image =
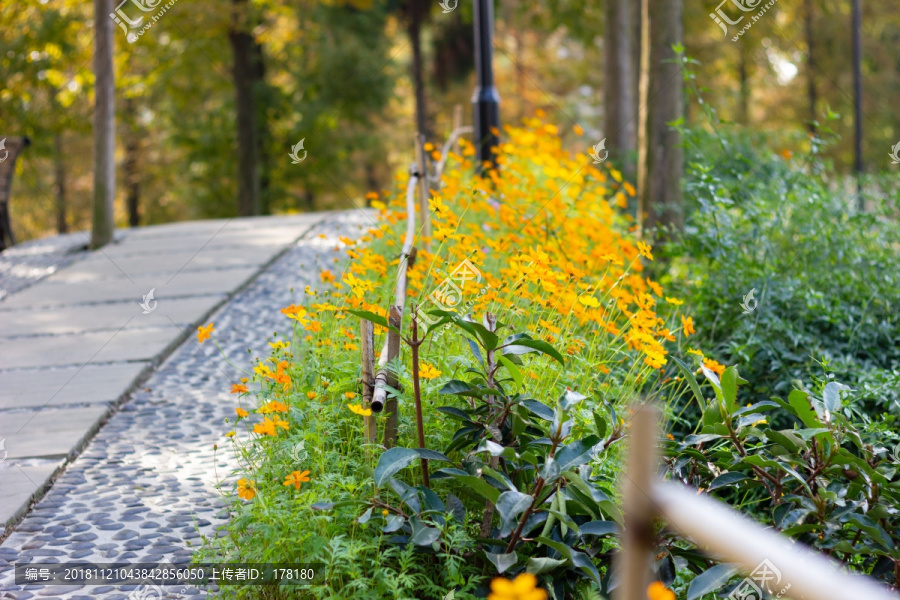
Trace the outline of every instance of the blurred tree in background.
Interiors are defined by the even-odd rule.
[[[436,0],[286,1],[282,0],[178,1],[131,44],[118,24],[115,31],[117,226],[250,214],[316,210],[362,205],[364,192],[389,186],[394,172],[412,161],[412,132],[423,127],[436,142],[450,130],[454,105],[463,104],[466,123],[471,120],[470,100],[473,82],[472,5],[463,1],[447,13]],[[14,0],[0,9],[0,135],[28,135],[34,144],[20,157],[12,194],[13,226],[20,240],[89,227],[92,191],[93,17],[91,4],[69,0]],[[708,16],[718,8],[711,2],[685,3],[683,19],[685,53],[699,62],[694,68],[707,112],[689,95],[685,102],[687,124],[712,127],[728,122],[775,133],[809,131],[830,112],[839,116],[830,125],[843,141],[827,149],[836,166],[848,174],[853,164],[853,111],[850,0],[779,1],[735,42]],[[640,118],[637,91],[641,33],[646,26],[634,2],[614,0],[552,0],[538,4],[496,0],[495,67],[504,124],[542,109],[565,130],[578,123],[585,131],[585,138],[569,140],[586,148],[606,138],[611,155],[630,175],[636,156],[631,143]],[[863,7],[864,162],[874,171],[888,166],[887,153],[900,136],[900,113],[894,109],[900,88],[900,59],[895,51],[900,33],[900,14],[891,0],[868,0]],[[303,139],[307,158],[293,165],[288,154]],[[414,69],[414,40],[419,40],[418,69]],[[423,112],[417,124],[417,95]],[[632,113],[635,123],[622,123]]]

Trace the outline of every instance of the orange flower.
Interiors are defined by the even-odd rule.
[[[318,395],[316,392],[312,391],[308,391],[306,394],[307,397],[311,400],[312,400],[316,399]]]
[[[427,363],[422,363],[419,373],[420,377],[424,379],[433,379],[439,377],[441,374],[441,372],[433,366]]]
[[[526,573],[522,573],[511,581],[501,577],[495,578],[491,583],[491,592],[488,596],[487,600],[546,600],[547,594],[545,591],[537,587],[537,579],[534,574]]]
[[[238,496],[245,500],[250,500],[254,498],[256,494],[255,483],[256,482],[243,478],[237,481]]]
[[[232,394],[239,393],[245,393],[249,392],[249,391],[246,385],[240,384],[233,384],[231,391]]]
[[[198,327],[198,342],[202,343],[209,338],[211,334],[214,329],[213,323],[209,323],[206,327],[202,326]]]
[[[676,600],[676,595],[661,582],[657,581],[650,584],[647,589],[647,596],[648,600]]]
[[[707,358],[703,360],[704,367],[705,366],[719,375],[723,373],[726,368],[725,366],[712,359]]]
[[[683,332],[686,337],[691,335],[691,334],[695,333],[694,325],[692,317],[685,318],[682,314],[681,321],[683,329]]]
[[[240,407],[236,407],[235,409],[236,415],[237,413],[238,418],[244,418],[250,415],[247,411]]]
[[[298,471],[294,471],[287,476],[283,484],[285,486],[295,485],[295,489],[300,489],[301,485],[301,482],[309,482],[310,480],[308,476],[310,473],[309,469],[302,472]]]

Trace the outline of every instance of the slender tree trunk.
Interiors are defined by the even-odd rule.
[[[138,152],[139,142],[136,130],[136,117],[133,97],[125,100],[125,119],[129,126],[125,142],[125,159],[124,164],[126,191],[126,201],[130,227],[136,227],[140,224],[139,203],[139,191]]]
[[[682,42],[683,0],[648,0],[650,39],[646,154],[647,176],[645,188],[645,205],[648,211],[647,228],[656,228],[670,226],[680,229],[683,225],[683,210],[681,190],[681,179],[683,168],[683,153],[678,132],[667,124],[683,116],[683,89],[681,68],[675,61],[676,55],[671,47]]]
[[[261,214],[269,214],[270,210],[271,178],[271,156],[269,142],[271,138],[271,133],[267,116],[265,88],[265,63],[262,45],[254,39],[253,46],[253,59],[251,65],[251,75],[256,113],[258,137],[257,141],[260,173],[260,206]]]
[[[61,132],[57,132],[54,136],[54,175],[55,183],[54,187],[57,222],[57,230],[60,235],[68,232],[67,216],[66,181],[63,141]]]
[[[749,124],[749,98],[750,94],[748,73],[747,70],[747,49],[746,44],[742,38],[738,43],[739,45],[739,79],[740,83],[739,100],[739,122],[745,126]]]
[[[853,12],[852,24],[853,32],[853,62],[854,84],[855,132],[854,138],[855,158],[855,168],[857,183],[858,207],[861,212],[864,208],[864,200],[862,196],[862,187],[861,178],[864,168],[862,151],[863,135],[862,112],[862,82],[861,63],[862,59],[861,38],[861,0],[853,0],[852,6]]]
[[[634,153],[637,145],[637,114],[633,111],[636,104],[634,93],[634,81],[636,74],[634,60],[632,36],[634,32],[631,0],[606,0],[606,39],[604,45],[605,50],[606,80],[604,85],[605,109],[605,119],[604,130],[610,154],[619,161],[624,172],[632,178],[636,170]]]
[[[648,175],[647,166],[647,116],[649,93],[650,48],[649,27],[649,0],[639,0],[639,26],[640,30],[639,45],[639,59],[638,128],[638,157],[636,233],[638,238],[642,238],[644,224],[647,217],[648,206],[646,201],[647,195],[646,191]]]
[[[95,49],[94,54],[95,89],[94,128],[94,177],[92,231],[91,247],[95,249],[103,246],[112,241],[114,232],[115,163],[115,87],[113,59],[114,42],[113,37],[114,22],[108,16],[112,11],[112,0],[94,0]]]
[[[807,85],[810,119],[808,126],[809,131],[812,135],[816,133],[816,127],[815,123],[817,119],[816,107],[818,95],[815,76],[814,47],[814,32],[813,23],[814,19],[813,10],[813,0],[805,0],[805,32],[808,56],[807,69]]]
[[[412,76],[415,90],[416,112],[416,121],[417,131],[429,137],[429,130],[427,124],[427,113],[425,97],[421,40],[421,26],[426,8],[420,0],[409,0],[409,11],[408,33],[412,49]]]
[[[259,215],[261,210],[261,186],[259,160],[259,137],[253,85],[254,39],[250,32],[248,0],[232,0],[232,23],[229,35],[234,57],[233,73],[236,96],[238,156],[238,186],[239,190],[238,213],[243,216]]]

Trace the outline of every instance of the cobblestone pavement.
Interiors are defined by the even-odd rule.
[[[211,343],[198,345],[193,335],[164,362],[139,391],[132,394],[54,484],[52,488],[0,546],[0,599],[56,598],[114,600],[172,598],[205,598],[208,591],[171,585],[159,589],[131,586],[69,586],[15,585],[13,563],[85,561],[95,563],[187,563],[203,538],[225,533],[216,531],[229,517],[216,487],[224,482],[225,489],[233,489],[233,459],[223,436],[227,430],[222,419],[233,416],[234,401],[228,390],[243,375],[225,362]],[[215,337],[232,362],[249,370],[248,348],[254,357],[268,355],[267,337],[287,326],[279,308],[302,299],[304,285],[313,285],[324,267],[335,271],[335,259],[346,255],[336,251],[339,236],[356,237],[373,222],[361,211],[350,211],[321,222],[210,319],[215,325]],[[212,449],[215,443],[222,445],[217,453]]]

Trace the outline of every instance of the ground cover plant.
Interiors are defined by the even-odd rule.
[[[388,450],[364,442],[362,417],[371,413],[361,402],[359,336],[361,316],[375,322],[376,347],[381,348],[404,222],[404,177],[398,177],[398,193],[373,199],[379,220],[358,240],[341,239],[349,259],[343,274],[322,271],[319,285],[303,290],[307,300],[281,309],[293,329],[272,339],[272,356],[262,358],[233,389],[238,404],[229,437],[242,469],[222,487],[234,502],[230,535],[208,545],[206,553],[247,562],[318,563],[323,578],[307,588],[279,588],[278,597],[359,598],[484,597],[494,576],[532,572],[555,598],[600,592],[609,586],[609,564],[621,518],[616,503],[617,445],[626,428],[624,404],[640,392],[656,392],[672,384],[661,377],[669,352],[694,331],[691,318],[678,312],[681,303],[644,274],[653,249],[635,240],[621,211],[635,191],[612,166],[594,164],[587,155],[565,152],[557,128],[534,117],[519,128],[507,128],[495,169],[484,180],[472,174],[473,147],[464,143],[432,196],[433,252],[421,240],[409,272],[409,303],[419,308],[415,335],[409,309],[401,328],[404,336],[425,336],[415,366],[406,352],[392,367],[399,377],[400,435],[398,447]],[[459,309],[445,312],[427,298],[463,260],[474,266],[479,276],[462,285]],[[413,368],[419,373],[425,452],[417,440],[413,417]],[[432,476],[426,486],[418,469],[422,458],[430,461]]]

